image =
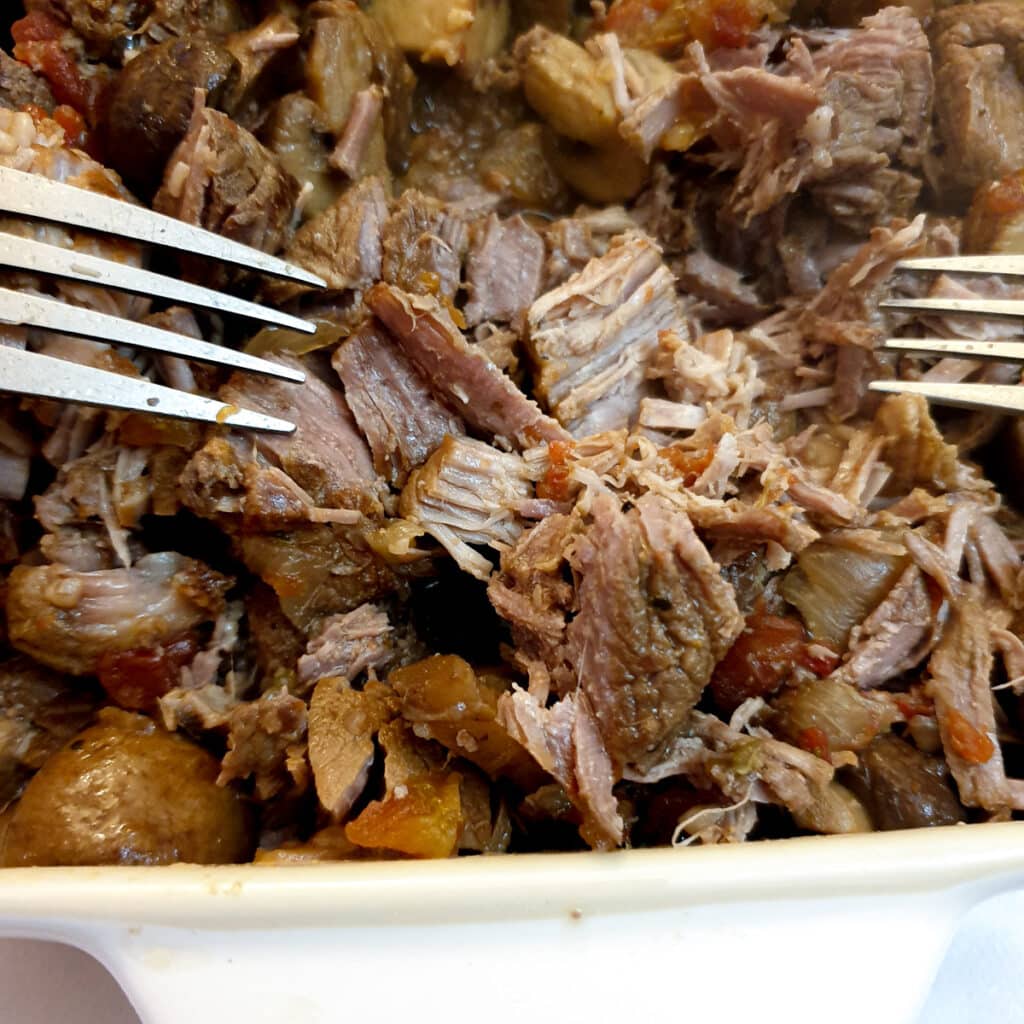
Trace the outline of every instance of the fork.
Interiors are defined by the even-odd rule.
[[[1024,414],[1024,387],[1014,384],[884,380],[871,382],[868,389],[876,392],[917,394],[937,403],[962,408]],[[1024,363],[1024,342],[923,338],[889,338],[882,343],[882,349],[919,355]],[[1024,299],[907,298],[882,301],[879,307],[893,310],[942,314],[984,316],[990,318],[1024,319]],[[1024,256],[1006,255],[985,255],[932,258],[913,258],[896,263],[896,270],[1024,277]]]
[[[140,206],[7,167],[0,167],[0,211],[199,255],[320,289],[326,286],[320,277],[275,257]],[[0,343],[0,391],[260,431],[291,433],[296,427],[288,421],[167,387]],[[307,320],[214,290],[87,254],[0,231],[0,266],[168,300],[177,303],[235,315],[309,334],[317,327]],[[0,324],[35,328],[177,356],[302,384],[306,375],[294,368],[182,335],[37,295],[0,287]]]

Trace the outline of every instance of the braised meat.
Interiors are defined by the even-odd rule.
[[[194,279],[309,319],[316,333],[265,328],[87,284],[10,272],[3,284],[302,367],[302,385],[3,323],[0,341],[290,420],[294,433],[254,433],[38,400],[0,402],[0,863],[257,862],[271,864],[715,843],[1005,820],[1024,811],[1019,749],[1024,732],[1024,535],[1015,430],[983,411],[934,410],[920,395],[876,395],[873,380],[1015,383],[1013,368],[996,360],[908,355],[884,344],[890,336],[962,338],[997,349],[1013,331],[1002,322],[897,308],[892,298],[1022,298],[1012,279],[908,273],[909,259],[1019,251],[1024,230],[1024,81],[1020,73],[1021,10],[1004,0],[891,8],[843,0],[618,0],[592,5],[530,0],[243,2],[239,0],[28,0],[0,57],[0,164],[138,203],[320,274],[325,290],[8,214],[2,231]]]

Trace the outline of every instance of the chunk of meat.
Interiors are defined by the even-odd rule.
[[[624,837],[624,823],[612,790],[615,780],[612,762],[603,744],[598,724],[586,694],[579,690],[547,709],[525,690],[517,689],[500,699],[497,721],[533,756],[538,765],[558,781],[582,816],[581,835],[595,849],[606,849],[621,845]]]
[[[438,402],[421,374],[385,331],[371,321],[336,349],[331,363],[345,386],[345,400],[373,452],[374,468],[394,486],[402,487],[410,471],[423,464],[448,435],[457,436],[465,433],[461,421]]]
[[[14,657],[0,663],[0,808],[5,809],[19,794],[26,780],[77,733],[88,725],[98,706],[100,694],[91,687],[73,684],[24,657]]]
[[[224,607],[224,595],[233,582],[199,562],[171,552],[145,556],[130,568],[79,572],[57,565],[15,567],[8,580],[7,599],[8,632],[12,644],[47,665],[75,675],[95,674],[103,654],[155,647],[193,632],[198,625],[215,620]]]
[[[332,204],[303,225],[285,250],[284,258],[321,276],[331,290],[342,291],[366,289],[381,277],[382,258],[381,233],[388,214],[386,192],[379,178],[369,176],[351,186]],[[276,283],[266,286],[267,295],[282,302],[304,291],[304,286]]]
[[[401,496],[400,511],[403,517],[419,525],[445,547],[462,568],[482,580],[490,575],[492,564],[469,545],[489,545],[496,550],[515,541],[523,529],[518,513],[533,491],[529,468],[521,456],[500,451],[480,441],[448,435],[423,466],[411,474]]]
[[[222,760],[218,784],[223,786],[232,781],[252,778],[255,795],[264,802],[291,788],[299,792],[306,789],[309,779],[305,742],[307,727],[307,711],[305,702],[280,689],[266,692],[257,700],[240,703],[229,712],[227,718],[227,751]]]
[[[393,630],[386,612],[377,605],[365,604],[351,612],[326,618],[322,623],[317,634],[308,643],[305,654],[298,659],[297,670],[299,684],[311,685],[326,677],[341,677],[353,682],[369,668],[380,669],[386,666],[393,656],[392,636]]]
[[[325,616],[351,611],[368,602],[377,600],[399,588],[399,580],[392,569],[374,554],[362,530],[356,528],[321,524],[271,532],[244,534],[236,542],[238,553],[248,569],[273,588],[285,617],[298,629],[305,632]]]
[[[484,223],[475,227],[466,265],[466,282],[469,298],[464,310],[468,326],[475,326],[485,321],[498,322],[511,322],[525,312],[540,292],[545,254],[543,238],[519,215],[503,221],[492,213]]]
[[[1007,781],[1001,750],[998,743],[991,680],[994,659],[988,618],[982,605],[972,596],[956,601],[942,636],[929,662],[926,693],[933,698],[944,752],[964,804],[994,811],[1021,804],[1020,792]]]
[[[488,585],[488,596],[497,613],[510,624],[517,658],[524,667],[531,667],[531,688],[538,671],[542,672],[543,691],[546,696],[548,667],[557,665],[561,657],[569,615],[575,608],[575,588],[567,581],[569,552],[582,525],[578,518],[556,513],[547,516],[533,528],[525,532],[515,544],[502,552],[499,572],[492,575]]]
[[[937,13],[932,27],[936,61],[936,130],[942,148],[929,160],[928,171],[937,188],[967,200],[974,189],[1024,166],[1024,87],[1018,65],[1019,40],[1024,29],[1024,13],[1016,4],[1005,2],[955,5]]]
[[[260,435],[256,448],[271,463],[280,467],[321,507],[354,509],[369,515],[380,514],[383,485],[374,472],[372,457],[340,390],[331,387],[313,372],[308,372],[303,386],[237,373],[219,392],[223,401],[290,420],[298,427],[293,435]],[[281,361],[299,365],[293,360],[277,357]]]
[[[309,755],[318,797],[323,808],[335,821],[344,819],[365,788],[375,756],[374,738],[382,726],[395,715],[394,700],[381,684],[372,684],[362,691],[353,690],[344,679],[324,678],[317,684],[312,697],[309,714]]]
[[[449,204],[411,188],[405,190],[394,203],[382,232],[382,280],[409,292],[441,296],[453,301],[461,283],[463,258],[469,245],[469,230],[464,218]]]
[[[367,304],[393,335],[430,385],[470,426],[524,448],[543,440],[566,440],[569,436],[558,423],[543,414],[535,403],[526,397],[506,375],[467,342],[446,310],[433,298],[412,295],[382,283],[371,288],[366,297]]]
[[[847,682],[861,689],[876,688],[918,666],[930,653],[938,637],[937,605],[926,584],[924,575],[914,564],[906,569],[880,604],[851,633],[849,651],[843,663],[830,677],[835,680]]]
[[[592,502],[593,521],[577,543],[571,561],[581,580],[578,587],[579,612],[567,629],[568,652],[574,671],[592,706],[609,753],[617,766],[642,765],[659,756],[660,747],[683,725],[711,677],[714,668],[744,627],[731,586],[724,581],[685,514],[661,497],[645,494],[627,514],[612,495],[600,494]]]
[[[0,51],[0,105],[13,110],[20,110],[31,105],[50,112],[56,104],[50,88],[44,79],[23,63],[15,60],[4,51]]]
[[[577,437],[621,427],[635,422],[646,387],[645,378],[657,346],[658,333],[671,330],[686,338],[687,329],[671,272],[662,263],[659,250],[648,238],[637,236],[623,238],[564,284],[537,299],[528,312],[529,333],[527,345],[536,369],[535,390],[556,418]]]
[[[199,105],[194,113],[187,134],[169,159],[162,186],[152,201],[157,211],[199,226],[235,241],[269,253],[277,253],[289,240],[299,189],[298,182],[283,168],[277,158],[248,132],[223,113]],[[189,267],[192,272],[208,277],[210,273],[209,263]],[[226,271],[219,281],[215,276],[213,286],[223,286],[227,280]]]

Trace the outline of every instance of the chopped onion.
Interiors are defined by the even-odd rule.
[[[881,731],[888,728],[897,716],[891,705],[861,693],[848,683],[826,678],[807,682],[785,692],[772,704],[776,715],[772,732],[800,746],[802,737],[810,730],[820,730],[824,735],[830,751],[859,750],[865,749]]]
[[[851,549],[825,543],[815,543],[797,555],[797,565],[786,575],[781,588],[782,596],[799,610],[812,637],[839,652],[846,651],[851,629],[861,622],[881,601],[895,582],[904,566],[905,557]]]

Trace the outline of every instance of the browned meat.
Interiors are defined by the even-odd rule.
[[[366,295],[366,303],[393,335],[433,389],[472,427],[522,447],[544,441],[567,440],[568,436],[559,424],[542,413],[535,403],[526,397],[507,376],[467,343],[447,312],[436,300],[425,296],[414,296],[386,284],[377,284]]]
[[[414,189],[406,189],[396,201],[382,231],[382,279],[408,292],[439,295],[453,301],[460,286],[462,274],[462,262],[469,243],[469,233],[465,220],[446,204]]]
[[[684,292],[701,301],[694,311],[705,323],[750,323],[764,316],[767,310],[750,284],[744,282],[742,275],[734,269],[716,260],[703,250],[699,249],[682,258],[674,267],[679,285]]]
[[[271,586],[277,595],[283,613],[296,628],[305,632],[325,616],[351,611],[398,589],[399,581],[394,572],[375,555],[360,529],[328,525],[312,525],[284,531],[244,534],[237,539],[236,548],[247,568]]]
[[[423,464],[447,435],[459,436],[465,432],[461,422],[437,401],[417,369],[387,333],[371,320],[335,351],[331,363],[345,386],[345,399],[373,453],[374,468],[394,486],[402,487],[410,471]]]
[[[230,713],[239,704],[238,700],[220,685],[210,684],[197,689],[175,688],[158,699],[160,719],[167,730],[172,732],[181,730],[196,735],[206,732],[227,730],[230,719]]]
[[[579,576],[579,612],[567,629],[568,651],[577,678],[590,701],[612,760],[619,766],[642,765],[658,757],[661,746],[682,726],[710,678],[714,668],[744,627],[733,593],[695,533],[686,514],[659,497],[645,494],[627,514],[610,495],[600,494],[592,502],[593,522],[578,542],[571,561]]]
[[[257,449],[270,463],[279,467],[321,507],[355,509],[370,515],[379,514],[383,485],[374,472],[371,454],[340,391],[332,388],[307,367],[307,379],[302,386],[241,374],[236,374],[220,392],[221,400],[290,420],[298,426],[294,434],[282,436],[263,434],[257,439]]]
[[[18,566],[10,574],[7,595],[8,630],[12,644],[45,664],[75,675],[94,674],[104,654],[154,647],[190,634],[202,623],[214,620],[223,608],[224,596],[232,581],[196,561],[171,552],[146,556],[129,568],[80,573],[58,565]]]
[[[937,14],[932,28],[936,59],[936,128],[941,147],[928,163],[929,175],[943,192],[950,191],[966,201],[975,188],[1024,166],[1024,84],[1021,80],[1017,52],[1024,25],[1024,12],[1016,4],[1007,2],[955,5]]]
[[[322,808],[336,820],[345,818],[365,787],[375,758],[374,738],[381,728],[395,713],[394,701],[386,687],[380,684],[372,684],[362,691],[353,690],[344,679],[325,678],[318,683],[312,697],[309,715],[309,755],[316,789]]]
[[[561,286],[540,297],[528,310],[528,347],[536,369],[535,389],[555,417],[577,437],[625,426],[635,422],[646,387],[645,376],[656,349],[659,332],[672,330],[684,337],[688,334],[671,273],[663,264],[657,247],[643,236],[625,237]]]
[[[105,0],[99,4],[90,0],[28,0],[25,6],[28,11],[39,10],[54,14],[67,23],[86,44],[93,55],[101,57],[119,56],[128,37],[160,39],[170,36],[187,36],[201,29],[214,34],[226,33],[240,28],[245,24],[238,0]]]
[[[13,813],[3,853],[4,866],[198,863],[227,864],[250,859],[254,845],[250,817],[243,801],[233,789],[216,785],[217,761],[208,752],[182,737],[165,733],[146,717],[106,708],[100,712],[99,721],[51,757],[33,778]]]
[[[569,612],[575,608],[575,590],[567,578],[569,551],[582,525],[579,518],[556,513],[545,517],[502,554],[499,572],[492,576],[488,585],[488,596],[494,608],[511,626],[517,658],[531,673],[531,689],[537,681],[546,695],[548,667],[557,665],[561,656]]]
[[[1021,804],[1020,798],[1008,785],[997,735],[991,680],[993,665],[993,647],[988,618],[982,605],[975,597],[969,596],[954,602],[942,636],[929,663],[926,692],[933,698],[944,752],[957,784],[961,801],[966,805],[996,811]]]
[[[864,621],[853,629],[850,639],[850,649],[844,662],[833,674],[831,678],[848,682],[862,689],[878,687],[920,664],[930,652],[938,637],[937,609],[920,570],[913,565],[906,569],[887,596]]]
[[[340,677],[353,682],[368,669],[381,669],[387,666],[394,654],[392,639],[393,630],[385,611],[374,604],[365,604],[351,612],[326,618],[321,624],[318,632],[308,643],[305,654],[298,659],[297,672],[299,684],[307,687],[326,677]]]
[[[527,692],[519,689],[501,698],[497,720],[532,755],[539,765],[559,782],[582,816],[581,834],[592,847],[602,849],[618,846],[623,842],[624,826],[612,789],[615,779],[611,760],[603,745],[598,725],[585,692],[570,694],[550,708],[546,708]]]
[[[353,98],[350,115],[343,133],[329,159],[331,166],[355,180],[368,171],[383,171],[383,134],[382,115],[384,106],[382,89],[374,85],[359,91]]]
[[[528,466],[519,455],[501,452],[485,443],[468,438],[447,436],[424,466],[412,473],[402,493],[400,508],[402,516],[419,525],[445,547],[462,568],[481,579],[489,577],[492,567],[487,558],[472,549],[471,545],[488,545],[499,550],[517,539],[523,529],[518,514],[521,505],[531,497],[533,490]]]
[[[285,251],[285,258],[321,276],[334,291],[364,290],[381,277],[381,232],[387,216],[387,201],[384,187],[378,178],[371,177],[354,184],[331,205],[301,227]],[[267,286],[268,295],[282,299],[291,297],[303,290],[298,286],[277,283]]]
[[[282,689],[265,693],[257,700],[238,704],[228,714],[227,752],[224,756],[217,781],[221,787],[234,780],[253,779],[254,791],[259,800],[268,800],[287,789],[304,790],[308,784],[309,776],[305,745],[307,714],[305,702],[292,696]]]
[[[0,809],[4,809],[17,796],[28,777],[42,766],[47,759],[87,725],[95,713],[99,697],[95,690],[78,684],[74,685],[25,658],[18,657],[0,663]]]
[[[24,64],[11,58],[6,52],[0,50],[0,105],[15,110],[20,110],[30,104],[51,111],[56,103],[47,82]]]
[[[465,308],[465,317],[470,327],[486,321],[511,322],[525,312],[540,292],[545,254],[544,242],[540,235],[518,215],[503,222],[493,213],[486,221],[475,226],[466,266],[466,281],[469,298]]]
[[[187,134],[169,159],[162,186],[152,201],[154,209],[266,252],[277,253],[289,239],[299,186],[271,152],[266,149],[248,132],[222,113],[200,106],[195,110]],[[191,267],[193,274],[210,275],[209,263]],[[213,286],[223,286],[228,272],[220,271],[224,280],[214,279]]]

